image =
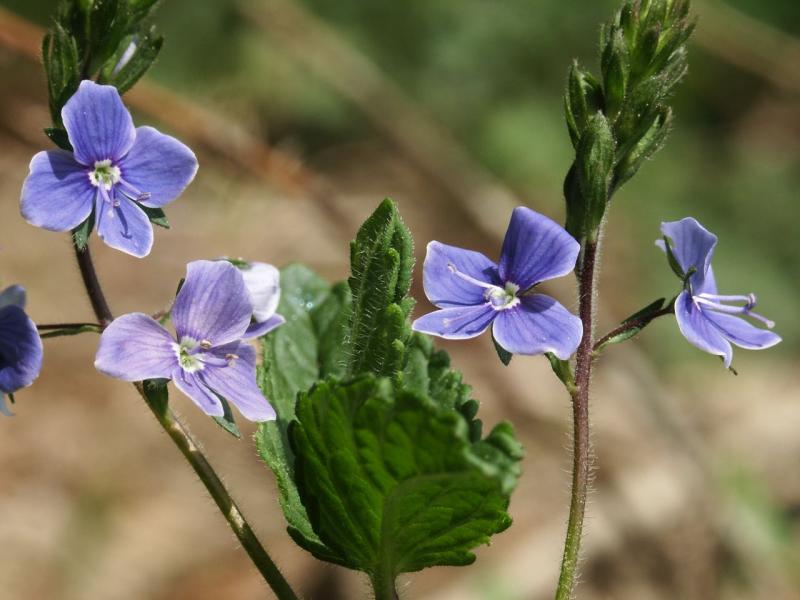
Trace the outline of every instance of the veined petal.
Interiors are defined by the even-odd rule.
[[[694,303],[688,291],[684,291],[677,298],[674,305],[676,318],[680,331],[689,343],[706,352],[723,357],[726,368],[731,366],[732,358],[732,347],[719,330]]]
[[[8,305],[0,309],[0,394],[7,394],[28,386],[37,378],[41,369],[43,352],[42,343],[35,325],[20,307],[15,305]]]
[[[273,420],[276,418],[276,413],[259,389],[256,382],[256,352],[252,347],[246,344],[240,344],[233,354],[237,357],[230,357],[230,351],[219,355],[223,357],[229,357],[228,366],[208,366],[197,373],[198,378],[206,385],[215,392],[237,407],[244,417],[251,421],[258,422]]]
[[[468,306],[486,303],[484,295],[488,285],[503,286],[497,274],[497,265],[481,253],[431,241],[427,247],[427,252],[423,267],[423,282],[426,295],[433,304],[441,308]],[[476,282],[486,283],[487,287],[483,287]]]
[[[661,223],[661,233],[672,241],[671,250],[683,272],[687,273],[693,266],[697,271],[689,280],[696,294],[705,285],[704,280],[710,266],[717,240],[717,236],[709,232],[695,219],[691,217],[687,217],[679,221]],[[664,249],[663,240],[659,247]]]
[[[253,317],[260,323],[268,320],[274,315],[280,300],[280,271],[272,265],[266,263],[254,262],[240,269],[253,309]]]
[[[581,320],[552,298],[545,295],[537,294],[530,296],[523,296],[518,306],[500,311],[493,325],[493,335],[498,344],[510,353],[517,354],[532,355],[551,352],[561,359],[566,360],[575,352],[581,340],[583,329]]]
[[[214,346],[219,346],[242,338],[251,320],[252,308],[243,279],[239,270],[227,261],[206,261],[202,260],[188,263],[185,282],[177,296],[172,311],[172,317],[179,339],[186,335],[198,341],[207,340]]]
[[[86,167],[75,161],[72,154],[62,150],[53,150],[36,153],[30,164],[30,172],[23,184],[20,203],[21,213],[28,223],[52,231],[67,231],[73,229],[88,218],[92,211],[97,190],[90,182]]]
[[[121,177],[128,183],[149,196],[141,200],[142,204],[149,207],[162,207],[177,198],[192,181],[198,169],[198,162],[192,150],[173,137],[160,133],[154,128],[145,126],[136,129],[135,141],[127,154],[120,162]]]
[[[25,289],[21,286],[17,285],[13,285],[0,292],[0,308],[10,305],[14,305],[24,309],[26,301],[26,296]]]
[[[484,303],[480,305],[446,308],[429,313],[415,320],[412,325],[412,329],[419,332],[426,333],[447,339],[468,339],[478,336],[486,330],[498,314],[489,304]]]
[[[138,258],[146,257],[152,249],[154,235],[151,223],[142,209],[136,203],[117,193],[115,205],[111,204],[98,195],[96,206],[96,227],[98,235],[108,246]]]
[[[263,322],[257,322],[250,324],[242,337],[243,340],[248,340],[261,337],[267,334],[279,326],[285,323],[285,319],[280,315],[275,314]]]
[[[220,400],[199,378],[199,372],[189,373],[177,366],[172,375],[173,382],[179,390],[187,396],[207,415],[220,417],[224,416],[224,409]]]
[[[95,368],[102,373],[126,381],[139,381],[147,379],[170,378],[178,364],[178,360],[175,348],[175,341],[167,330],[149,316],[141,313],[130,313],[115,319],[102,333],[95,360]]]
[[[118,162],[133,146],[136,136],[131,116],[114,86],[97,84],[85,79],[80,85],[78,91],[67,101],[62,110],[62,118],[77,161],[85,166],[93,166],[95,162],[110,159]]]
[[[727,340],[740,347],[747,349],[765,349],[775,345],[783,339],[771,330],[757,327],[750,323],[745,319],[736,315],[719,313],[712,310],[702,311],[707,319],[713,323]]]
[[[511,282],[519,286],[521,290],[526,290],[537,283],[568,274],[574,269],[580,247],[579,243],[559,224],[545,216],[525,207],[518,207],[513,211],[503,244],[499,264],[500,277],[505,282]]]

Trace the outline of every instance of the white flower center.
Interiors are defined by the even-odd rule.
[[[194,350],[204,347],[202,343],[188,336],[181,337],[180,343],[172,344],[181,367],[186,372],[191,373],[204,369],[204,364]]]
[[[493,286],[485,291],[484,296],[496,311],[509,309],[515,307],[521,302],[517,294],[519,291],[519,286],[511,282],[507,282],[503,288]]]
[[[106,191],[110,191],[114,185],[120,181],[121,177],[121,172],[118,166],[112,165],[111,159],[107,159],[94,162],[94,170],[89,171],[89,178],[91,183],[96,187],[103,187]]]

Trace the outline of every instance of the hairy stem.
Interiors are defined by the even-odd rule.
[[[573,462],[571,500],[564,550],[556,596],[556,600],[570,600],[576,583],[582,532],[591,466],[589,428],[589,391],[593,353],[595,282],[595,273],[598,241],[588,240],[584,244],[579,277],[579,315],[583,324],[583,336],[576,355],[575,388],[571,393],[573,408]]]
[[[395,583],[395,578],[393,574],[386,572],[376,573],[371,576],[371,582],[376,600],[399,600],[399,596],[396,590]]]
[[[279,600],[298,600],[296,595],[260,542],[223,483],[188,431],[180,424],[166,403],[159,405],[150,401],[144,391],[143,385],[139,382],[134,384],[163,428],[195,471],[222,513],[234,533],[251,559]],[[85,287],[96,316],[102,327],[106,327],[114,319],[106,301],[89,252],[88,246],[81,250],[75,246],[76,255]]]
[[[81,249],[77,245],[73,244],[77,261],[85,288],[89,297],[94,312],[100,324],[104,327],[111,323],[113,316],[104,295],[94,267],[88,244]]]

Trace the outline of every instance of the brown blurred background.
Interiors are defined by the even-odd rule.
[[[441,0],[221,0],[210,2],[168,0],[157,15],[167,40],[159,61],[145,81],[126,97],[138,124],[153,124],[191,144],[202,163],[197,181],[168,211],[173,230],[158,230],[150,259],[137,260],[93,242],[97,266],[115,313],[163,308],[189,260],[230,254],[275,263],[304,262],[333,280],[347,276],[347,242],[382,197],[395,197],[416,239],[418,259],[431,238],[497,255],[511,207],[524,203],[559,220],[563,218],[560,183],[572,157],[559,99],[569,62],[574,56],[594,68],[597,26],[611,14],[616,2]],[[587,526],[581,600],[800,599],[800,395],[798,303],[800,192],[800,10],[797,0],[694,0],[701,21],[691,47],[691,72],[675,98],[676,129],[664,150],[618,195],[611,212],[601,276],[601,332],[655,298],[676,293],[676,281],[654,245],[660,221],[693,215],[721,237],[715,267],[722,290],[759,293],[762,312],[775,320],[785,342],[768,352],[735,352],[736,377],[684,341],[671,318],[662,319],[633,341],[607,351],[596,370],[593,415],[596,472]],[[36,386],[17,394],[16,418],[0,420],[0,598],[11,600],[246,600],[272,597],[195,477],[130,386],[96,374],[92,367],[96,336],[47,341],[44,370]],[[467,568],[438,568],[402,578],[403,597],[430,600],[515,600],[552,598],[567,511],[570,407],[544,358],[516,358],[504,369],[485,336],[470,342],[444,344],[477,393],[487,424],[510,418],[526,448],[523,478],[510,506],[515,523]],[[28,288],[30,314],[40,323],[91,319],[67,237],[32,228],[20,218],[17,201],[31,155],[49,144],[40,129],[48,124],[44,80],[37,58],[40,31],[55,3],[50,0],[3,0],[0,18],[0,279]],[[330,600],[366,597],[367,585],[358,575],[314,560],[295,547],[286,535],[271,475],[258,460],[246,422],[237,443],[176,392],[174,402],[290,580],[305,597]],[[566,277],[549,290],[574,309],[574,282]],[[418,283],[419,311],[428,309]]]

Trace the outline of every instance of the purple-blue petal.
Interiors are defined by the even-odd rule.
[[[21,308],[15,305],[8,305],[0,309],[0,394],[8,394],[28,386],[37,378],[41,369],[43,352],[42,344],[36,326]]]
[[[694,303],[688,291],[684,291],[677,298],[674,305],[676,317],[680,331],[690,344],[706,352],[723,357],[725,366],[730,367],[732,359],[732,346],[719,330]]]
[[[750,323],[745,319],[736,315],[719,313],[711,310],[703,310],[704,316],[714,324],[726,339],[739,347],[756,350],[769,348],[780,342],[782,338],[771,330],[757,327]]]
[[[525,207],[518,207],[513,211],[503,244],[499,264],[499,275],[504,282],[511,282],[519,286],[521,290],[525,290],[538,283],[568,274],[574,269],[580,247],[577,241],[559,224],[547,217]]]
[[[493,335],[498,344],[508,351],[514,354],[532,355],[551,352],[561,359],[566,360],[575,352],[581,340],[583,329],[581,320],[552,298],[545,295],[537,294],[520,298],[521,302],[515,307],[499,311],[493,326]]]
[[[697,272],[691,276],[690,281],[696,294],[705,285],[704,280],[710,266],[717,240],[717,236],[705,229],[698,221],[691,217],[687,217],[678,221],[661,223],[661,233],[672,241],[671,250],[683,272],[687,273],[691,268],[695,268]],[[663,241],[659,246],[663,248]]]
[[[427,252],[423,267],[423,282],[426,295],[431,302],[438,307],[443,308],[484,304],[486,288],[466,280],[461,274],[478,281],[493,285],[502,285],[497,273],[497,265],[481,253],[431,241],[427,247]]]
[[[192,150],[173,137],[160,133],[155,128],[145,126],[136,129],[136,139],[126,156],[119,163],[122,178],[128,183],[149,196],[140,203],[149,207],[162,207],[177,198],[192,181],[198,169],[198,162]]]
[[[26,301],[26,293],[24,287],[17,285],[13,285],[0,292],[0,308],[10,305],[14,305],[24,309]]]
[[[224,414],[224,409],[222,403],[212,390],[207,387],[199,377],[200,371],[190,373],[185,371],[178,366],[174,371],[171,378],[178,389],[187,396],[206,414],[210,416],[222,417]]]
[[[208,340],[214,347],[242,339],[250,323],[252,312],[252,306],[240,271],[227,261],[200,261],[190,262],[187,266],[187,273],[185,281],[175,301],[172,312],[172,317],[179,339],[188,336],[198,341]]]
[[[152,249],[154,236],[152,226],[146,214],[136,203],[118,193],[114,205],[105,202],[99,194],[96,204],[96,227],[98,235],[108,246],[138,258],[146,257]]]
[[[95,162],[110,159],[115,162],[122,158],[133,146],[136,135],[131,116],[115,87],[108,85],[100,85],[88,80],[83,80],[78,90],[67,102],[62,110],[62,119],[77,161],[81,164],[92,167]]]
[[[175,341],[167,330],[149,316],[141,313],[130,313],[116,319],[102,332],[95,360],[95,368],[102,373],[126,381],[139,381],[147,379],[170,378],[178,364]]]
[[[281,315],[275,314],[262,322],[255,321],[249,325],[242,338],[244,340],[249,340],[264,336],[279,326],[285,323],[285,319]]]
[[[496,317],[497,313],[488,303],[475,306],[451,307],[431,312],[415,320],[412,325],[412,330],[452,340],[473,338],[484,332]]]
[[[36,153],[30,164],[30,172],[23,184],[20,202],[21,215],[32,225],[53,231],[70,231],[88,218],[92,211],[97,190],[90,182],[86,167],[75,161],[72,154],[62,150],[53,150]]]
[[[260,323],[266,321],[274,315],[280,300],[280,271],[272,265],[259,262],[252,262],[243,267],[239,267],[253,308],[253,318]]]
[[[207,366],[197,373],[198,378],[209,388],[237,407],[244,417],[251,421],[258,422],[274,420],[276,416],[275,411],[259,390],[256,380],[256,352],[252,347],[246,344],[242,344],[232,353],[239,357],[229,361],[228,366]],[[230,352],[226,351],[222,358]]]

